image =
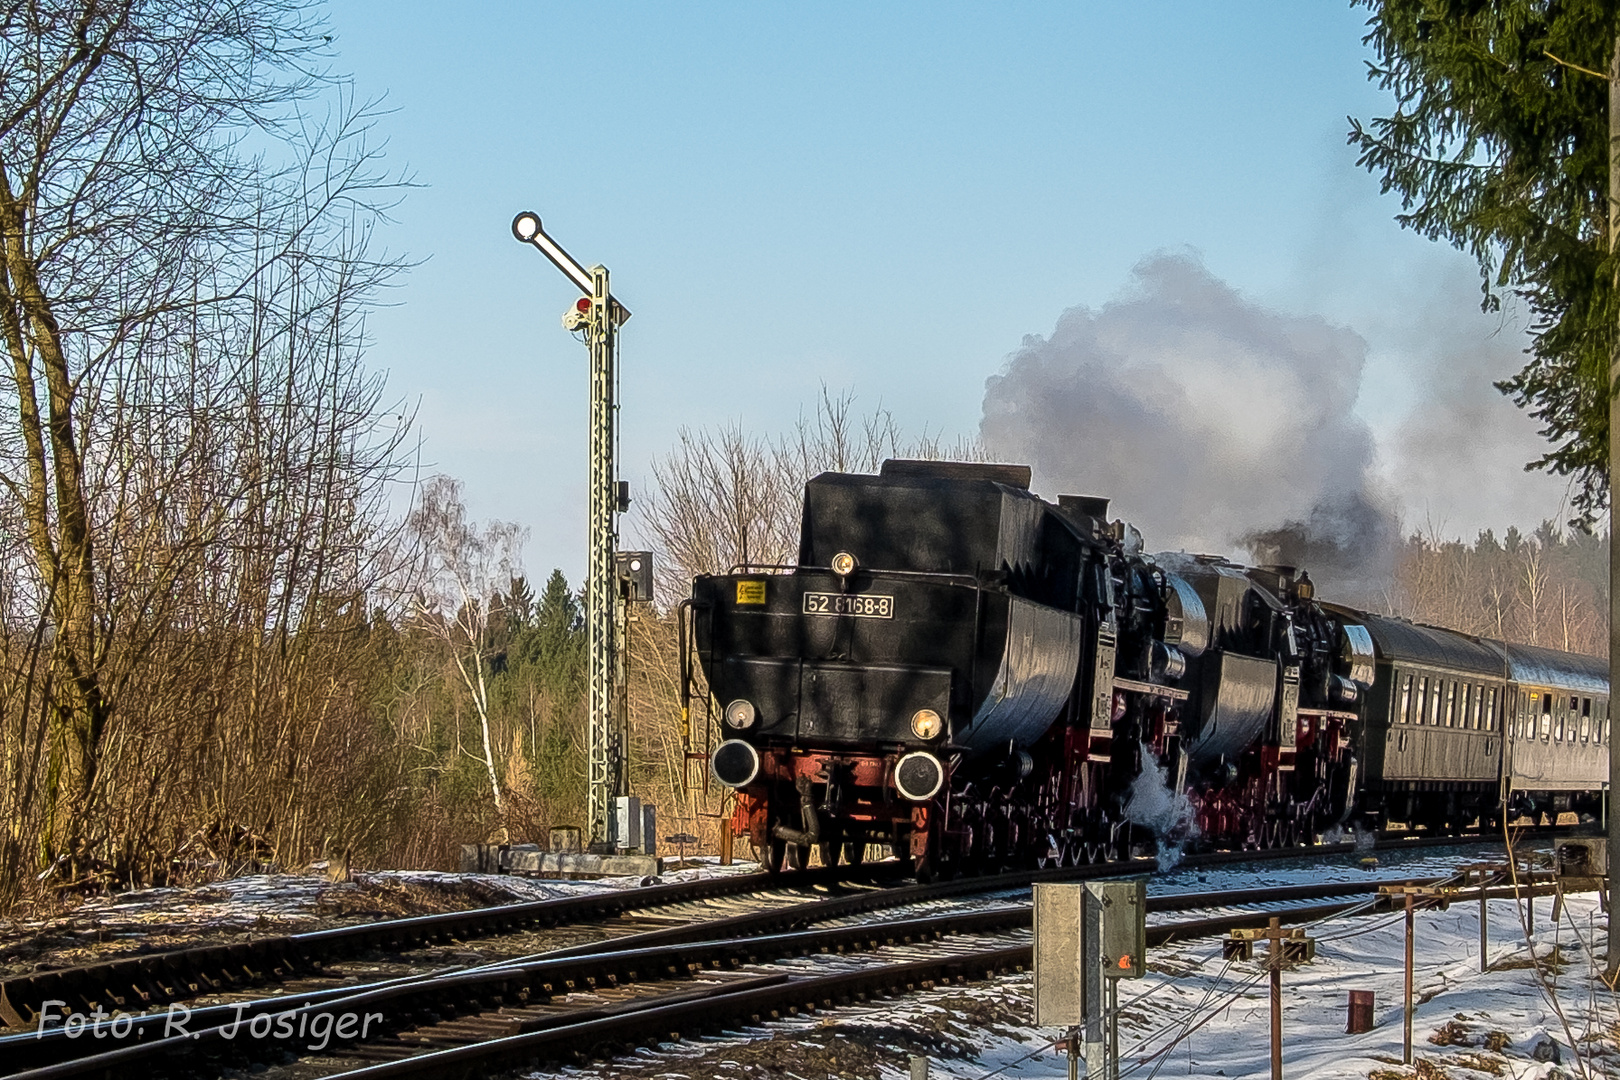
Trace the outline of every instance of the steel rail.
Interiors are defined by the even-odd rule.
[[[771,986],[716,993],[699,1000],[666,1004],[662,998],[624,1004],[621,1015],[580,1022],[528,1021],[519,1032],[506,1037],[417,1055],[333,1075],[327,1080],[396,1080],[427,1076],[437,1080],[481,1076],[504,1067],[535,1068],[550,1062],[577,1064],[699,1034],[718,1033],[783,1017],[953,984],[963,984],[1010,971],[1023,972],[1032,964],[1032,946],[1021,944],[919,961],[877,965],[850,972],[788,980]],[[1359,900],[1297,908],[1184,921],[1149,929],[1149,944],[1219,933],[1234,928],[1265,925],[1275,913],[1288,923],[1313,921],[1365,905]]]
[[[779,875],[749,874],[353,925],[229,944],[122,957],[97,963],[36,973],[0,981],[0,1021],[15,1027],[37,1024],[45,1002],[61,1002],[64,1009],[89,1014],[96,1008],[134,1012],[207,994],[238,990],[320,972],[326,960],[546,927],[573,925],[651,907],[789,888],[872,882],[904,873],[904,863],[811,870]],[[758,918],[754,934],[810,923],[809,909],[826,910],[824,918],[976,893],[1016,889],[1040,881],[1076,880],[1153,871],[1155,860],[1141,858],[1077,867],[1025,871],[870,891],[843,898],[814,901],[734,919]],[[1353,853],[1361,848],[1353,842],[1249,851],[1202,853],[1185,856],[1180,865],[1187,868]],[[1485,835],[1427,836],[1403,834],[1378,840],[1372,850],[1406,850],[1493,841]],[[708,920],[652,932],[664,944],[711,938],[723,920]],[[627,936],[546,952],[547,957],[585,955],[620,949]],[[1578,830],[1527,830],[1527,838],[1538,834],[1581,835]]]
[[[880,880],[904,872],[896,865],[876,864],[868,868],[815,869],[771,878],[757,873],[628,889],[352,925],[226,944],[142,954],[0,980],[0,1021],[16,1027],[37,1022],[42,1003],[54,999],[83,1012],[98,1006],[132,1011],[207,994],[251,987],[320,971],[324,960],[376,951],[397,951],[435,943],[576,924],[652,907],[780,889]]]
[[[865,1001],[875,996],[895,996],[950,983],[960,984],[1009,971],[1023,972],[1032,964],[1032,946],[1027,944],[913,962],[883,965],[845,973],[712,993],[699,1000],[666,1003],[664,998],[625,1003],[619,1016],[573,1022],[571,1017],[530,1021],[512,1036],[426,1053],[328,1076],[325,1080],[404,1080],[418,1076],[446,1080],[482,1077],[501,1067],[537,1068],[549,1062],[581,1063],[700,1034],[720,1034],[738,1025],[757,1026],[765,1020]],[[1385,914],[1389,909],[1359,900],[1205,917],[1148,927],[1146,940],[1150,946],[1267,925],[1273,916],[1285,924],[1307,923],[1346,914]],[[1513,889],[1499,889],[1492,894],[1511,897]]]
[[[323,1005],[373,991],[390,992],[401,986],[422,984],[435,979],[444,987],[481,972],[544,971],[547,964],[605,956],[628,957],[627,964],[683,946],[708,941],[727,942],[790,931],[810,925],[970,892],[970,881],[894,889],[721,918],[685,926],[643,932],[581,946],[497,962],[472,970],[445,970],[387,980],[365,986],[348,986],[289,996],[300,1003]],[[0,1050],[13,1068],[31,1068],[83,1056],[64,1031],[59,1028],[30,1034],[0,1037]],[[228,1004],[190,1010],[191,1025],[204,1029],[267,1012],[274,1014],[288,1009],[288,997],[274,997],[253,1002]],[[587,985],[634,977],[629,971],[586,962],[560,968],[559,985]],[[904,923],[874,923],[874,931],[891,926],[908,935],[935,924],[961,927],[953,932],[980,932],[1001,922],[976,922],[977,915],[928,918],[911,927]],[[168,1013],[154,1013],[135,1018],[125,1040],[138,1043],[169,1022]],[[821,931],[801,936],[815,940],[837,940],[837,932]],[[1275,889],[1244,898],[1249,901],[1283,898]],[[1173,898],[1159,897],[1150,902],[1150,910],[1160,910],[1159,904],[1176,902]],[[681,957],[708,956],[707,952],[682,949]],[[1016,918],[1027,918],[1027,908],[1014,909]],[[848,937],[853,941],[869,931],[856,931]]]
[[[765,936],[722,939],[687,947],[666,943],[572,958],[548,958],[333,992],[318,1001],[306,995],[197,1010],[188,1015],[188,1034],[165,1039],[155,1033],[162,1016],[147,1018],[114,1049],[90,1056],[62,1030],[1,1045],[12,1068],[36,1069],[23,1075],[31,1079],[95,1076],[116,1070],[120,1075],[150,1074],[171,1063],[175,1055],[223,1057],[240,1064],[289,1053],[284,1043],[244,1039],[241,1045],[229,1046],[242,1026],[262,1019],[267,1034],[273,1021],[284,1016],[302,1032],[309,1017],[340,1010],[358,1015],[378,1008],[379,1033],[393,1034],[422,1017],[482,1012],[506,1004],[527,1004],[578,990],[688,978],[706,971],[724,971],[786,957],[865,950],[971,934],[1005,933],[1030,927],[1031,908],[1019,907]],[[1231,891],[1159,895],[1149,899],[1148,910],[1159,912],[1206,907],[1301,901],[1374,892],[1397,881],[1362,881]],[[1155,943],[1221,928],[1263,925],[1272,913],[1296,919],[1319,909],[1269,909],[1257,912],[1240,912],[1154,927],[1149,936]],[[521,1030],[590,1019],[576,1010],[562,1016],[519,1022]],[[1324,906],[1328,913],[1366,904],[1360,900]],[[705,995],[731,992],[730,986],[705,990]],[[633,1002],[612,1009],[644,1007]]]

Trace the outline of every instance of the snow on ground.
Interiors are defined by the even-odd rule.
[[[1620,1001],[1594,977],[1606,959],[1605,921],[1594,894],[1569,896],[1557,928],[1550,924],[1551,899],[1538,898],[1527,941],[1523,903],[1495,899],[1488,904],[1490,971],[1479,972],[1477,900],[1463,898],[1448,910],[1417,913],[1415,941],[1414,1067],[1401,1066],[1404,913],[1337,918],[1312,925],[1318,958],[1282,975],[1284,1075],[1325,1080],[1476,1080],[1487,1075],[1532,1080],[1620,1074]],[[595,1068],[565,1070],[572,1077],[744,1078],[905,1077],[910,1054],[929,1057],[934,1078],[1066,1078],[1068,1061],[1051,1046],[1063,1032],[1033,1029],[1032,976],[1023,974],[969,987],[945,989],[866,1006],[826,1011],[727,1036],[648,1050]],[[1121,1077],[1236,1077],[1269,1076],[1269,984],[1260,960],[1227,964],[1216,939],[1203,939],[1150,950],[1148,976],[1121,984]],[[1266,864],[1246,870],[1190,870],[1153,879],[1151,891],[1255,887],[1368,876],[1353,860],[1340,867]],[[1376,877],[1443,875],[1458,860],[1413,852],[1402,859],[1382,858]],[[1345,1034],[1349,990],[1374,991],[1376,1027],[1366,1034]]]
[[[292,934],[331,926],[512,903],[549,900],[641,886],[642,878],[567,880],[429,871],[359,871],[335,881],[323,873],[245,875],[194,886],[144,889],[91,898],[66,911],[45,918],[0,919],[0,978],[45,968],[89,963],[127,952],[153,952],[257,936]],[[690,860],[658,880],[671,882],[755,872],[759,868],[751,862],[722,868],[715,859]]]
[[[1556,931],[1548,923],[1550,900],[1537,900],[1533,934],[1535,965],[1513,902],[1490,903],[1491,972],[1478,972],[1476,901],[1418,916],[1415,1038],[1420,1080],[1474,1080],[1487,1075],[1532,1080],[1581,1075],[1571,1046],[1579,1046],[1594,1075],[1620,1075],[1620,1008],[1592,974],[1605,955],[1603,921],[1594,896],[1575,896]],[[30,970],[41,957],[53,965],[88,962],[118,951],[175,947],[248,934],[293,933],[321,926],[502,903],[543,900],[640,885],[639,879],[573,881],[422,871],[358,872],[347,882],[318,875],[252,875],[190,888],[154,889],[94,899],[57,918],[0,925],[0,975]],[[1061,1032],[1032,1029],[1031,977],[1024,975],[809,1017],[734,1036],[672,1046],[571,1075],[665,1077],[901,1077],[910,1054],[928,1056],[936,1079],[1066,1077],[1066,1060],[1050,1048]],[[1243,1077],[1267,1074],[1269,1011],[1266,981],[1257,963],[1224,964],[1217,941],[1205,939],[1152,950],[1148,978],[1121,986],[1123,1076]],[[1285,1071],[1291,1077],[1396,1079],[1415,1075],[1400,1065],[1403,919],[1399,914],[1331,921],[1316,927],[1318,958],[1283,976]],[[1313,856],[1214,869],[1180,867],[1151,877],[1151,893],[1252,889],[1310,882],[1439,877],[1461,862],[1499,859],[1488,844],[1473,852],[1379,852],[1376,865],[1363,865],[1362,855]],[[1375,991],[1377,1027],[1367,1035],[1344,1035],[1347,990]],[[720,868],[714,860],[688,860],[688,867],[663,875],[663,882],[754,872],[751,862]],[[917,912],[1027,902],[1027,889],[919,906]]]
[[[93,898],[55,917],[0,922],[0,959],[18,941],[45,936],[105,945],[120,938],[183,936],[187,934],[292,933],[351,922],[497,904],[546,900],[641,886],[642,878],[569,880],[417,870],[356,872],[347,880],[331,880],[322,873],[247,875],[196,886],[146,889]],[[1153,892],[1199,891],[1222,887],[1251,888],[1310,880],[1364,880],[1369,873],[1354,855],[1323,861],[1315,855],[1295,860],[1205,871],[1182,868],[1153,877]],[[1381,877],[1404,874],[1420,877],[1442,874],[1458,857],[1415,852],[1381,856],[1383,862],[1372,872]],[[692,857],[656,880],[670,883],[758,872],[757,864],[745,860],[723,868],[715,858]],[[916,906],[916,913],[1026,901],[1029,892],[1025,889]]]

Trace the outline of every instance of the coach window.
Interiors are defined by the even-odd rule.
[[[1441,708],[1445,681],[1441,679],[1435,679],[1432,686],[1429,714],[1426,722],[1431,726],[1439,726],[1441,719]]]
[[[1581,705],[1580,740],[1584,743],[1590,741],[1591,718],[1591,698],[1582,698]]]
[[[1427,676],[1419,677],[1416,699],[1416,706],[1413,723],[1420,724],[1424,723],[1427,717],[1429,680]]]
[[[1497,717],[1496,710],[1496,689],[1491,687],[1488,691],[1488,702],[1485,712],[1485,729],[1491,731],[1496,730]]]
[[[1409,723],[1410,714],[1412,687],[1412,677],[1408,672],[1403,678],[1399,709],[1397,716],[1399,723]]]
[[[1470,684],[1462,684],[1461,689],[1461,700],[1458,718],[1458,727],[1470,728],[1472,698],[1474,687]]]
[[[1454,726],[1455,714],[1455,703],[1457,684],[1455,680],[1449,680],[1446,685],[1446,691],[1444,715],[1444,726],[1449,727]]]
[[[1550,741],[1552,730],[1552,710],[1553,700],[1552,695],[1546,694],[1541,696],[1541,704],[1540,735],[1543,741]]]

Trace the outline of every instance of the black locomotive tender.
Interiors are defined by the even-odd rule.
[[[1168,838],[1219,847],[1270,847],[1308,843],[1341,827],[1376,828],[1391,820],[1438,831],[1530,817],[1598,814],[1607,784],[1608,693],[1606,665],[1593,658],[1490,640],[1318,601],[1307,572],[1284,566],[1243,567],[1213,556],[1144,555],[1135,529],[1107,518],[1107,499],[1061,495],[1054,505],[1031,493],[1026,466],[888,460],[878,475],[822,473],[806,485],[798,566],[740,568],[693,582],[695,648],[721,716],[712,774],[737,793],[731,828],[750,839],[770,869],[805,866],[814,847],[824,864],[861,860],[869,843],[887,844],[924,874],[1091,862],[1123,857],[1135,843]]]

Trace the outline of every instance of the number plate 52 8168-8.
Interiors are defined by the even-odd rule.
[[[849,594],[818,592],[806,592],[803,597],[803,613],[814,615],[847,615],[861,617],[890,619],[894,614],[894,597],[890,595],[866,594],[859,593]]]

